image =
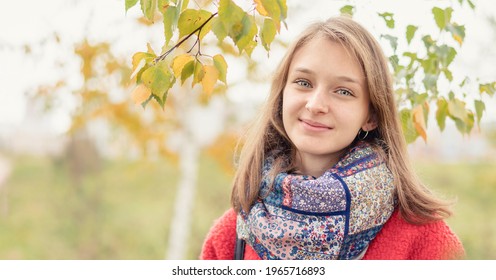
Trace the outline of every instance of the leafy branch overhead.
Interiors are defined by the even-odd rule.
[[[392,53],[389,57],[390,64],[393,71],[395,87],[404,133],[408,142],[412,142],[420,136],[427,142],[427,132],[428,116],[432,106],[436,106],[435,117],[437,124],[441,131],[445,129],[447,118],[453,120],[459,132],[467,135],[473,128],[475,124],[479,124],[486,107],[482,99],[486,94],[490,97],[494,96],[496,82],[482,83],[478,81],[472,81],[468,74],[456,77],[452,72],[452,64],[465,40],[465,26],[457,23],[453,20],[452,15],[455,10],[451,7],[444,8],[434,7],[431,9],[434,22],[438,28],[437,34],[419,34],[420,27],[412,24],[406,25],[403,52],[398,52],[398,43],[402,39],[385,33],[380,37],[390,43]],[[389,29],[395,29],[394,14],[387,12],[377,14]],[[468,5],[472,10],[476,6],[469,0],[458,0],[459,8]],[[341,10],[341,13],[351,11],[349,7]],[[479,88],[478,93],[474,93],[477,87]],[[472,102],[471,106],[468,102]]]
[[[206,1],[201,1],[203,7],[199,7],[198,1],[193,2],[197,8],[189,8],[189,0],[140,0],[139,3],[144,17],[151,22],[155,20],[157,13],[162,16],[164,31],[164,53],[157,55],[149,45],[146,52],[135,53],[132,60],[133,68],[132,78],[136,80],[137,85],[132,94],[133,101],[144,106],[153,99],[163,107],[170,89],[177,83],[183,84],[191,77],[191,87],[200,83],[206,96],[211,95],[218,82],[226,84],[227,64],[222,54],[206,54],[202,52],[202,41],[209,34],[214,34],[220,45],[228,37],[237,48],[239,53],[250,56],[259,43],[269,52],[270,46],[287,15],[286,0],[255,0],[248,10],[244,10],[232,0]],[[138,0],[125,0],[126,11],[138,4]]]

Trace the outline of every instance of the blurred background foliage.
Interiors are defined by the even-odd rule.
[[[291,38],[307,23],[296,21],[314,15],[323,1],[310,10],[295,1],[288,1],[288,35],[283,32],[274,38],[269,54],[261,47],[253,49],[252,57],[241,55],[234,45],[207,37],[202,41],[202,51],[222,52],[229,65],[227,72],[229,83],[217,83],[211,92],[195,87],[176,85],[171,87],[165,103],[151,102],[143,109],[136,100],[136,79],[131,79],[134,65],[130,58],[135,49],[118,54],[117,46],[132,42],[106,38],[94,39],[89,33],[73,42],[55,31],[41,41],[14,46],[0,40],[0,51],[7,54],[20,53],[26,58],[38,59],[52,48],[63,53],[48,64],[51,71],[49,82],[38,82],[28,89],[26,115],[20,124],[5,130],[0,119],[0,259],[153,259],[174,258],[197,259],[204,239],[213,222],[229,208],[235,144],[268,92],[267,79]],[[417,42],[425,42],[426,53],[407,61],[398,59],[405,34],[386,35],[401,17],[385,12],[368,12],[377,20],[369,26],[377,35],[389,56],[397,79],[398,92],[402,105],[403,123],[419,175],[433,190],[448,198],[456,198],[455,215],[447,221],[463,242],[469,259],[496,259],[496,224],[490,214],[496,213],[496,162],[496,126],[493,120],[479,123],[480,116],[491,117],[494,113],[493,103],[494,85],[472,88],[493,80],[495,71],[486,73],[487,78],[455,85],[455,94],[443,89],[453,89],[444,78],[423,80],[421,74],[429,69],[435,75],[457,76],[456,68],[457,59],[466,56],[458,45],[470,43],[470,30],[455,23],[461,6],[480,13],[470,0],[433,2],[443,4],[445,9],[435,10],[429,0],[426,9],[433,28],[446,29],[433,41],[419,35],[424,22],[418,24]],[[134,36],[148,32],[153,37],[165,37],[156,27],[162,19],[159,13],[144,15],[130,8],[126,18],[140,28],[132,30]],[[353,13],[359,18],[367,14],[367,2],[332,1],[334,14]],[[69,120],[62,133],[48,132],[54,111],[66,109]],[[494,49],[481,46],[477,50],[482,52],[478,66],[487,64],[487,57],[496,57]],[[450,58],[448,65],[439,62],[437,57],[453,49],[459,56]],[[178,243],[173,234],[181,234],[181,254],[170,254],[170,247]],[[151,39],[145,52],[154,53],[163,42]],[[213,1],[173,1],[170,3],[189,3],[196,9]],[[408,46],[416,32],[411,24],[406,33]],[[494,16],[484,19],[495,31]],[[186,235],[178,230],[180,222],[187,225]],[[130,30],[122,28],[120,38],[128,37]],[[146,39],[134,39],[135,45],[144,46]],[[429,108],[434,105],[445,110],[438,114]],[[181,193],[186,185],[195,185],[185,195]],[[190,201],[192,205],[177,203],[182,199]],[[301,12],[301,16],[290,15],[292,10]],[[124,0],[118,15],[124,14]],[[442,45],[448,40],[452,49]],[[326,10],[321,16],[334,15]],[[157,1],[139,1],[141,5]],[[179,53],[192,48],[183,46]],[[487,104],[479,108],[481,99]],[[467,70],[461,76],[472,74]]]
[[[80,180],[79,185],[71,174],[68,159],[26,156],[15,157],[13,169],[9,179],[0,191],[0,259],[164,259],[170,225],[172,208],[177,178],[177,165],[167,160],[101,160],[99,169],[85,174]],[[494,173],[496,166],[494,162],[463,162],[447,163],[431,161],[417,161],[416,166],[421,177],[432,189],[448,198],[456,198],[455,215],[447,221],[463,242],[468,259],[496,259],[496,224],[493,216],[496,211],[496,177]],[[203,240],[212,224],[229,206],[231,176],[210,157],[203,154],[200,163],[198,189],[194,201],[192,226],[186,259],[198,259]]]

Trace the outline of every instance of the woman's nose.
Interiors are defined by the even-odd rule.
[[[323,90],[316,88],[312,93],[308,95],[308,98],[305,107],[308,111],[312,113],[312,114],[327,113],[329,112],[329,108],[327,103],[325,99],[325,94],[324,90]]]

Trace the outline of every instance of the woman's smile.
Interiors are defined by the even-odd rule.
[[[333,128],[322,123],[318,122],[308,119],[299,119],[302,125],[305,130],[309,130],[313,132],[326,132],[331,130]]]

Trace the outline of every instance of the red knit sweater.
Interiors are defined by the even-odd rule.
[[[407,260],[420,259],[424,260],[433,259],[460,259],[464,257],[464,250],[462,244],[458,238],[444,221],[438,221],[429,223],[422,225],[414,225],[407,222],[401,217],[397,209],[375,238],[370,244],[363,259],[388,260]],[[200,258],[207,260],[232,260],[234,256],[236,229],[236,214],[231,208],[213,225],[204,243]],[[255,251],[248,245],[246,245],[245,252],[245,260],[260,260]]]

